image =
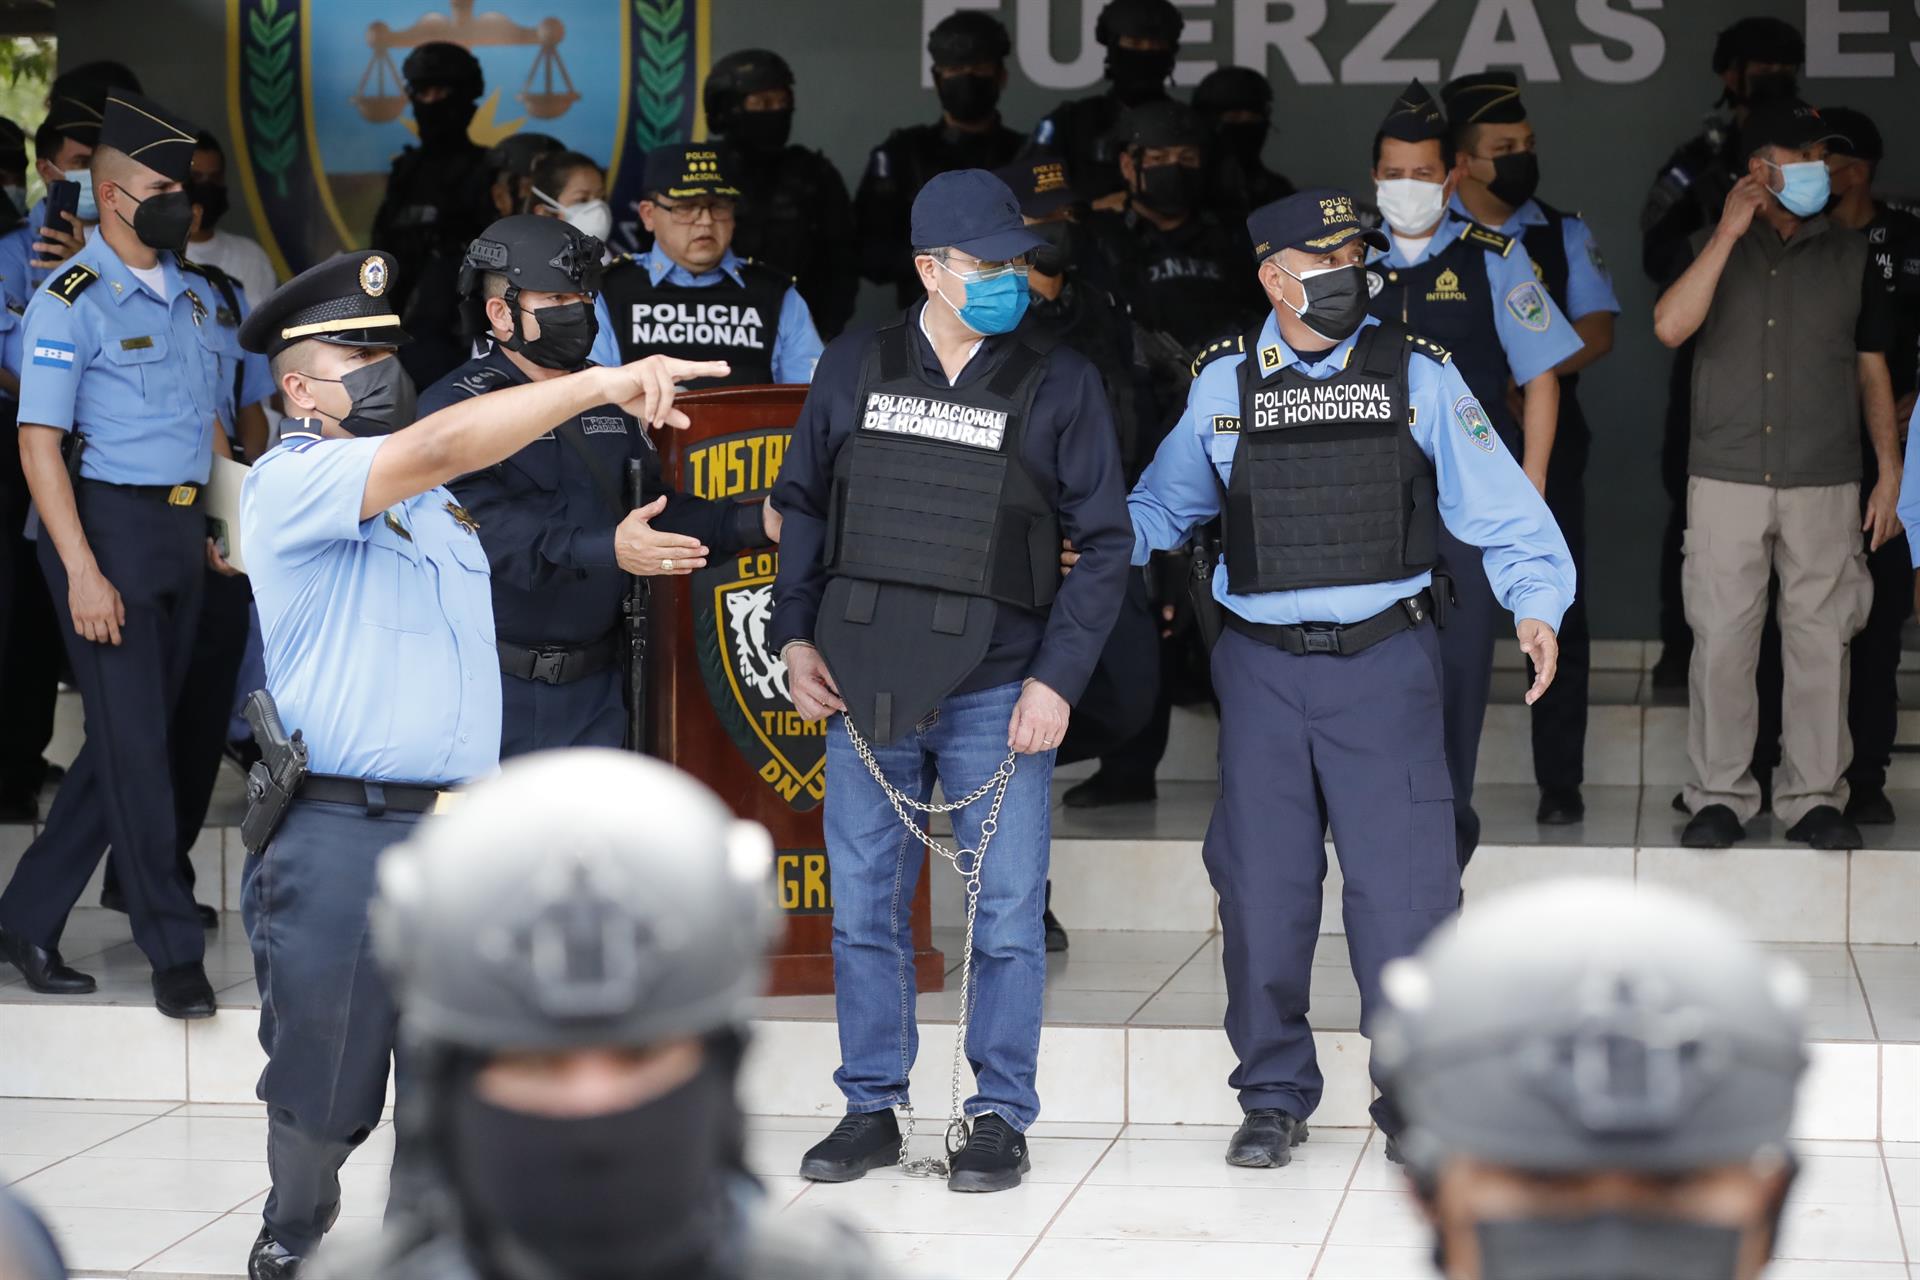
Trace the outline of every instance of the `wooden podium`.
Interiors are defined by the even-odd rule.
[[[766,643],[778,553],[766,548],[730,556],[717,553],[693,575],[653,579],[648,670],[651,752],[707,783],[739,814],[767,826],[776,847],[776,892],[787,929],[772,958],[770,995],[832,992],[832,889],[823,833],[826,725],[802,723],[787,694],[785,665]],[[698,497],[759,502],[772,487],[807,390],[804,386],[721,387],[687,393],[676,401],[692,421],[686,431],[662,430],[654,435],[668,483]],[[945,962],[931,942],[929,879],[924,850],[920,881],[910,909],[918,990],[942,990]]]

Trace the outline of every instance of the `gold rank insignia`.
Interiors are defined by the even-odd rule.
[[[476,534],[480,524],[465,507],[450,500],[444,504],[445,510],[451,515],[459,526],[471,535]]]
[[[399,520],[392,511],[388,510],[384,515],[384,524],[396,534],[409,542],[413,540],[410,532]]]
[[[192,318],[196,326],[201,325],[209,311],[193,289],[189,288],[184,291],[190,303],[192,310]]]

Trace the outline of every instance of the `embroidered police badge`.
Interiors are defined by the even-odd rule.
[[[1537,281],[1527,281],[1517,286],[1507,294],[1505,304],[1508,310],[1523,328],[1536,333],[1545,333],[1551,325],[1551,315],[1545,293]]]
[[[1495,438],[1491,422],[1481,404],[1471,394],[1458,399],[1453,406],[1456,419],[1469,438],[1483,451],[1493,453],[1495,446]]]

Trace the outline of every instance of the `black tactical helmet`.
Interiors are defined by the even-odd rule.
[[[410,91],[427,86],[445,86],[455,98],[476,102],[484,93],[484,79],[479,61],[466,47],[451,42],[435,41],[417,46],[407,57],[402,66],[402,76]]]
[[[1215,117],[1232,110],[1250,110],[1269,116],[1274,96],[1271,86],[1265,76],[1250,68],[1238,66],[1222,66],[1208,74],[1195,89],[1192,98],[1192,107],[1204,115]]]
[[[1115,133],[1129,149],[1188,146],[1205,146],[1209,138],[1208,128],[1200,115],[1185,103],[1170,98],[1155,100],[1129,108],[1120,115],[1115,127]]]
[[[1805,63],[1805,43],[1801,32],[1789,23],[1773,17],[1753,16],[1737,21],[1720,32],[1716,40],[1712,57],[1712,70],[1719,75],[1749,62],[1799,66]]]
[[[792,69],[777,53],[762,49],[746,49],[730,54],[716,62],[710,70],[703,89],[703,104],[709,129],[723,135],[728,132],[735,114],[746,97],[755,93],[784,88],[791,90],[794,84]]]
[[[950,15],[935,26],[929,34],[928,49],[933,65],[943,67],[968,65],[985,62],[1004,62],[1011,52],[1011,41],[1005,26],[990,14],[979,10],[963,9]]]
[[[484,276],[497,273],[507,279],[510,305],[522,290],[546,293],[597,293],[603,276],[604,243],[562,219],[529,214],[517,214],[498,219],[468,246],[458,279],[464,319],[471,334],[486,333]]]
[[[1182,14],[1169,0],[1109,0],[1097,17],[1094,37],[1100,44],[1111,47],[1122,37],[1129,37],[1164,40],[1170,47],[1177,44],[1185,23]]]

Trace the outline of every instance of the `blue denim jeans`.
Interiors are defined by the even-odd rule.
[[[839,716],[828,725],[824,825],[835,905],[833,945],[837,1013],[842,1063],[834,1078],[854,1113],[909,1105],[908,1079],[918,1048],[910,909],[920,872],[922,845],[902,824],[855,751]],[[962,1106],[969,1117],[993,1110],[1022,1132],[1036,1120],[1039,1107],[1035,1081],[1046,967],[1042,921],[1050,841],[1050,788],[1053,752],[1018,757],[984,861],[974,941],[972,1011],[966,1046],[977,1090]],[[872,747],[875,759],[893,787],[925,802],[937,777],[947,798],[969,795],[991,777],[1007,754],[1008,726],[1021,686],[1009,684],[943,699],[935,711],[888,747]],[[992,793],[952,815],[959,848],[975,846]],[[947,861],[934,857],[930,874],[955,875]]]

